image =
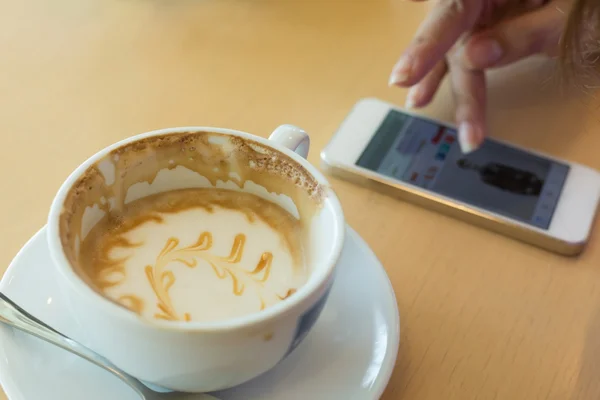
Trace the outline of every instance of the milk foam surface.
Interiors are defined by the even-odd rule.
[[[128,216],[95,227],[83,245],[80,262],[93,285],[107,297],[146,317],[170,320],[213,321],[227,319],[257,312],[290,296],[307,281],[307,273],[301,258],[298,221],[281,208],[250,194],[233,194],[223,190],[200,189],[171,192],[150,200],[142,200],[143,206]],[[234,202],[211,201],[211,193],[220,193]],[[192,200],[194,196],[205,196],[197,204]]]

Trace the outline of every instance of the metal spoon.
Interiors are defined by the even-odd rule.
[[[44,340],[85,359],[90,362],[110,372],[132,388],[139,395],[142,400],[220,400],[212,396],[204,394],[197,394],[177,392],[161,393],[151,390],[140,381],[124,372],[103,357],[77,342],[67,337],[28,313],[16,304],[5,295],[0,292],[0,322],[4,323],[15,328]]]

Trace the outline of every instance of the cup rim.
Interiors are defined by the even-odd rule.
[[[190,332],[199,331],[227,331],[252,326],[285,314],[306,300],[328,282],[340,257],[343,246],[345,233],[345,225],[343,211],[338,198],[328,181],[320,171],[305,159],[293,151],[274,141],[241,131],[224,128],[197,126],[185,126],[154,130],[132,136],[108,146],[97,152],[76,168],[61,185],[51,205],[48,220],[48,244],[54,266],[77,294],[97,303],[104,313],[121,320],[132,323],[141,323],[151,327],[172,331]],[[210,132],[235,136],[254,141],[280,152],[297,162],[310,173],[325,190],[325,194],[323,207],[333,207],[333,237],[331,249],[320,263],[321,267],[311,273],[308,281],[291,297],[285,301],[279,302],[261,311],[234,318],[206,322],[166,321],[144,317],[124,308],[99,293],[87,284],[75,271],[66,256],[60,239],[59,224],[64,202],[68,193],[79,178],[89,167],[115,150],[128,144],[151,137],[193,132]]]

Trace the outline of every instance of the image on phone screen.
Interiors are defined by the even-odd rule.
[[[357,165],[402,182],[411,184],[450,198],[544,229],[548,229],[569,171],[568,165],[535,155],[490,139],[486,140],[479,149],[467,155],[462,154],[458,143],[456,130],[427,120],[391,110],[382,123],[357,161]]]

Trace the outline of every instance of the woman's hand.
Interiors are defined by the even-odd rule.
[[[485,70],[505,65],[537,53],[544,53],[550,56],[558,55],[559,43],[571,5],[571,0],[552,0],[546,3],[541,0],[436,0],[433,8],[419,28],[414,39],[394,67],[389,81],[390,85],[411,87],[407,97],[407,107],[422,107],[430,102],[445,75],[449,73],[452,89],[457,103],[456,118],[461,148],[465,154],[479,147],[483,141],[486,131],[485,107],[486,97]]]

